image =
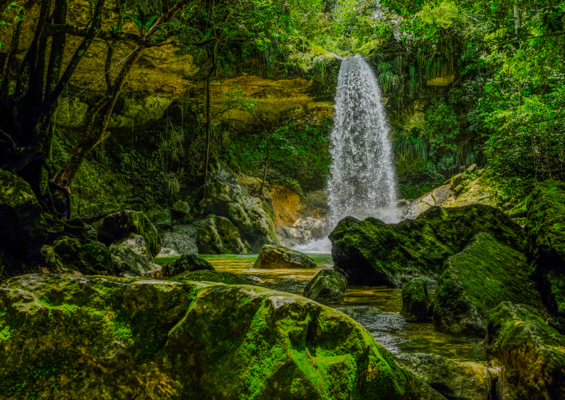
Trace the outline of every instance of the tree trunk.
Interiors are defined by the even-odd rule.
[[[210,79],[211,71],[206,78],[206,120],[207,118],[206,125],[206,132],[205,155],[205,173],[204,180],[206,184],[208,180],[208,175],[210,152],[210,141],[211,131],[210,108]]]
[[[111,88],[108,94],[89,110],[86,120],[86,124],[84,132],[79,143],[61,170],[59,170],[55,176],[54,181],[60,184],[63,179],[67,179],[69,183],[72,181],[86,157],[96,146],[107,138],[106,132],[107,126],[117,100],[122,91],[124,85],[134,64],[138,61],[143,52],[144,48],[138,48],[130,57],[123,67]],[[109,57],[112,53],[110,50]]]

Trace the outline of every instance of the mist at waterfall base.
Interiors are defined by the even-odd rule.
[[[335,105],[335,121],[330,137],[331,146],[330,151],[332,160],[327,187],[329,213],[327,218],[329,229],[333,230],[340,220],[348,216],[363,219],[370,217],[378,218],[387,223],[395,223],[400,221],[401,217],[396,207],[397,193],[391,138],[380,89],[375,75],[363,58],[358,55],[342,62],[339,74]],[[304,245],[294,245],[293,249],[308,253],[331,253],[331,242],[327,237]]]

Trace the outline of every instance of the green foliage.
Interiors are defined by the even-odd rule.
[[[268,178],[285,181],[298,180],[304,189],[320,189],[325,187],[325,181],[330,162],[328,136],[332,121],[325,121],[321,126],[317,127],[306,126],[300,127],[291,124],[258,134],[253,133],[232,137],[226,147],[225,152],[233,169],[249,174],[259,176],[264,165],[266,152],[269,152],[269,171]]]

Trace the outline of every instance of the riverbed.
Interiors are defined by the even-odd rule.
[[[485,361],[486,357],[481,344],[483,338],[457,336],[436,332],[432,322],[416,323],[407,322],[400,314],[402,307],[402,290],[388,287],[367,287],[349,286],[346,291],[344,303],[332,306],[353,317],[374,336],[375,340],[394,354],[419,352],[424,353],[439,354],[458,361]],[[320,270],[332,267],[331,254],[309,254],[319,264],[316,269],[255,269],[254,264],[258,255],[223,255],[199,255],[211,263],[218,272],[230,272],[241,276],[258,285],[301,295],[305,286]]]

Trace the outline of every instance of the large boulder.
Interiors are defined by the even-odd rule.
[[[257,253],[264,244],[275,245],[279,244],[271,214],[266,208],[261,199],[250,195],[230,170],[220,162],[211,162],[205,197],[200,204],[203,215],[211,214],[229,219],[232,224],[238,229],[242,241],[247,242],[252,252]]]
[[[259,269],[277,269],[300,268],[314,268],[317,266],[314,260],[313,260],[306,254],[281,246],[276,246],[266,245],[261,248],[256,262],[254,268]]]
[[[498,371],[493,368],[489,368],[483,364],[472,362],[458,362],[439,355],[416,353],[403,353],[395,358],[401,367],[413,373],[448,399],[465,400],[487,400],[496,398],[495,384],[498,378]]]
[[[116,241],[126,238],[133,233],[144,237],[149,254],[154,257],[158,254],[161,248],[161,238],[157,230],[144,213],[128,210],[111,214],[99,221],[97,229],[98,240],[109,246]]]
[[[164,266],[161,272],[161,276],[165,278],[173,277],[177,275],[181,274],[185,272],[192,272],[202,270],[216,271],[210,263],[204,259],[194,254],[188,254],[182,256],[174,261],[169,263]]]
[[[205,254],[249,254],[251,251],[249,244],[241,239],[238,228],[228,219],[224,217],[213,215],[209,215],[204,219],[195,222],[197,230],[197,241],[198,253]]]
[[[416,278],[405,284],[402,290],[402,297],[403,301],[401,314],[409,321],[422,322],[427,320],[430,315],[431,307],[432,303],[427,288],[427,284],[425,280],[420,278]]]
[[[11,173],[0,169],[0,247],[4,247],[8,251],[17,257],[26,257],[39,251],[47,238],[47,225],[42,214],[42,210],[29,184],[22,179]]]
[[[515,305],[508,302],[503,302],[491,311],[488,321],[488,334],[485,341],[488,355],[502,363],[505,368],[502,374],[502,381],[499,385],[500,391],[499,398],[520,400],[535,399],[552,400],[565,398],[565,337],[549,326],[535,309],[526,305]]]
[[[346,278],[341,274],[331,269],[324,269],[317,274],[308,284],[304,290],[304,296],[320,303],[327,304],[343,303],[347,284]]]
[[[311,399],[358,400],[376,398],[392,400],[442,398],[420,381],[408,379],[388,351],[374,341],[369,333],[342,313],[299,296],[249,286],[112,278],[43,274],[12,278],[0,286],[0,372],[0,393],[7,398],[27,398],[120,399],[124,398],[209,400],[216,399]]]
[[[193,225],[178,225],[173,227],[174,232],[167,232],[163,233],[163,248],[169,248],[175,251],[180,255],[189,254],[198,254],[197,237],[197,228]]]
[[[437,329],[454,334],[471,333],[482,335],[486,334],[488,311],[503,301],[528,304],[535,307],[541,308],[541,300],[539,294],[536,290],[534,282],[529,279],[526,258],[523,254],[498,242],[487,233],[479,233],[463,251],[447,259],[444,270],[438,283],[434,305],[433,319]]]
[[[152,276],[159,272],[161,267],[153,262],[153,258],[148,250],[148,246],[144,238],[140,235],[135,234],[131,234],[127,237],[116,241],[110,246],[110,252],[112,253],[115,272],[117,276],[128,277],[141,277]]]
[[[171,281],[180,282],[187,282],[191,281],[196,282],[214,282],[235,285],[248,285],[251,283],[249,281],[236,275],[236,274],[224,272],[219,272],[207,269],[202,269],[191,272],[185,272],[175,276],[170,279]]]
[[[74,270],[86,275],[113,275],[115,271],[110,251],[104,244],[94,241],[82,242],[76,238],[64,236],[55,241],[53,248],[55,253],[59,258],[64,266],[69,270]]]
[[[436,279],[440,276],[444,262],[448,257],[461,251],[477,233],[486,232],[502,243],[518,250],[522,248],[521,228],[510,220],[501,210],[485,205],[470,205],[465,207],[449,208],[432,207],[414,220],[405,220],[397,224],[387,224],[375,218],[368,218],[362,221],[349,217],[342,220],[330,235],[332,243],[332,256],[337,266],[346,273],[350,284],[357,285],[402,287],[403,283],[417,276],[426,276]]]
[[[525,231],[527,240],[526,249],[528,257],[534,268],[534,277],[542,294],[542,298],[551,313],[561,320],[561,330],[565,333],[565,182],[550,180],[538,183],[526,202],[527,212]]]

